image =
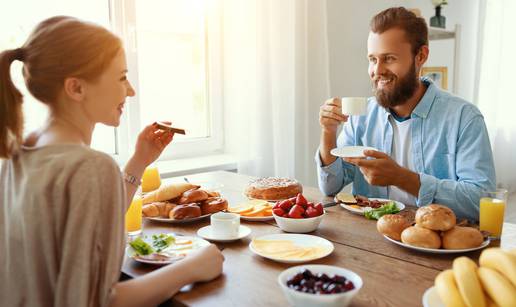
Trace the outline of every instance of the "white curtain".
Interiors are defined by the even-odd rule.
[[[224,0],[224,43],[224,72],[225,140],[228,151],[235,154],[239,159],[238,168],[239,172],[256,176],[285,176],[298,179],[304,184],[316,185],[316,172],[313,157],[319,141],[318,109],[320,105],[329,95],[329,86],[326,1],[294,0]]]
[[[499,187],[507,188],[511,191],[516,191],[516,99],[514,82],[516,70],[516,42],[515,38],[516,22],[516,0],[486,0],[485,5],[482,37],[481,58],[478,93],[478,105],[484,115],[493,149],[497,176],[497,183]]]

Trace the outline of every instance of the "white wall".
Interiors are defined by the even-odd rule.
[[[328,0],[328,31],[330,67],[331,96],[344,96],[371,95],[371,88],[369,78],[367,74],[367,62],[366,58],[367,50],[366,42],[369,29],[369,21],[375,14],[386,8],[396,6],[403,6],[409,8],[419,8],[428,24],[429,18],[434,15],[434,9],[430,0],[382,1],[374,0]],[[460,48],[458,81],[455,93],[469,101],[473,101],[474,95],[477,52],[478,22],[480,0],[452,0],[443,8],[442,13],[446,18],[447,30],[453,30],[456,23],[460,23],[462,30],[459,44]],[[431,63],[447,63],[453,56],[452,48],[445,43],[432,44],[431,47],[437,48],[443,44],[450,50],[448,54],[441,49],[430,51]],[[449,83],[451,84],[453,74],[449,74]]]

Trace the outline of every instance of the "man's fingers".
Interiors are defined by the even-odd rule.
[[[373,150],[364,150],[364,154],[365,156],[379,159],[380,158],[389,158],[389,156],[385,153],[379,151]]]
[[[341,98],[335,97],[333,98],[331,98],[325,101],[325,103],[326,105],[331,104],[338,105],[336,106],[341,106]]]

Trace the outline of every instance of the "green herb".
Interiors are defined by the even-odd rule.
[[[175,239],[173,236],[164,234],[160,234],[158,235],[154,235],[152,236],[153,242],[152,244],[158,253],[175,243]]]
[[[154,249],[140,237],[137,238],[132,241],[128,244],[135,250],[138,255],[148,255],[153,253],[154,251]]]
[[[377,220],[384,215],[389,214],[394,214],[399,212],[400,211],[397,207],[395,203],[396,202],[390,202],[383,205],[379,208],[364,212],[364,216],[368,219],[372,219]]]

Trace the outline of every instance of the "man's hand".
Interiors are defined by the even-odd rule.
[[[369,184],[377,186],[396,186],[417,197],[419,192],[420,184],[419,175],[399,165],[385,153],[372,150],[365,150],[363,155],[374,159],[354,158],[344,158],[344,161],[351,163],[357,166]]]
[[[323,132],[336,133],[339,125],[343,122],[347,122],[348,116],[342,114],[342,107],[340,98],[331,98],[326,101],[320,108],[319,117],[319,121],[322,128]]]

